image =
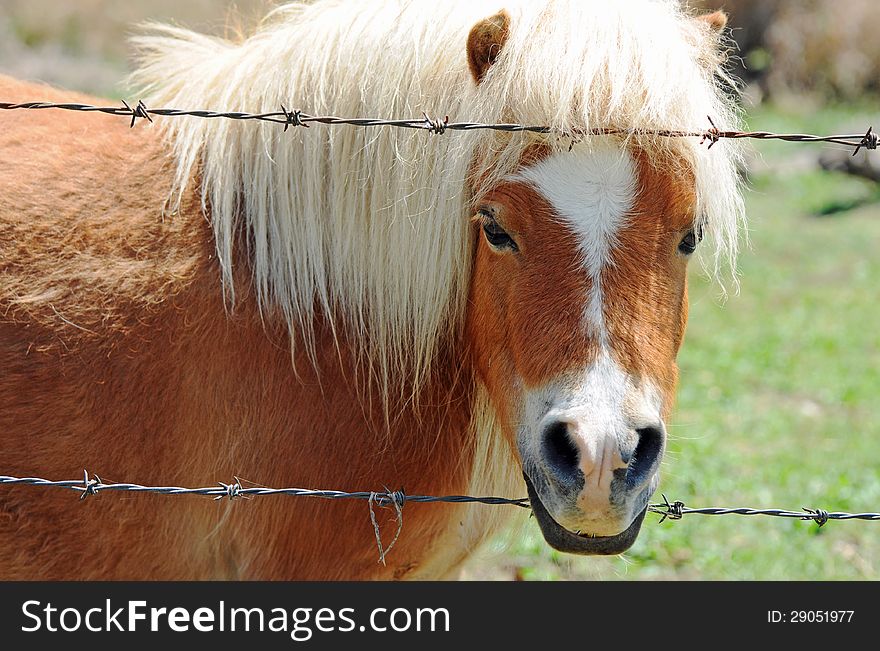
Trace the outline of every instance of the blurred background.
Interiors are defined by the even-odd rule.
[[[726,297],[692,265],[690,326],[680,358],[681,377],[678,406],[670,427],[671,442],[660,492],[689,506],[820,507],[828,510],[880,512],[880,151],[857,155],[836,146],[755,141],[746,168],[750,245],[739,258],[740,288]],[[694,516],[658,524],[659,516],[648,516],[636,545],[621,558],[579,558],[557,554],[547,547],[533,521],[503,537],[467,566],[466,579],[880,579],[880,522],[831,522],[821,529],[813,523],[782,519]],[[870,124],[880,128],[880,37],[880,4],[874,0],[699,0],[696,9],[728,11],[735,48],[731,66],[744,83],[743,104],[749,129],[781,132],[863,133]],[[122,81],[129,68],[126,38],[142,20],[165,20],[217,34],[246,33],[273,4],[267,0],[27,0],[0,0],[0,72],[114,98],[126,96]],[[692,129],[707,126],[696,115]]]

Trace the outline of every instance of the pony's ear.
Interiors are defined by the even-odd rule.
[[[470,70],[476,83],[480,83],[488,70],[495,61],[509,34],[509,17],[506,11],[502,10],[496,14],[480,21],[471,29],[467,41],[467,57]]]
[[[696,17],[697,20],[701,21],[715,31],[720,33],[726,26],[728,21],[728,17],[726,13],[720,10],[714,12],[701,15]]]

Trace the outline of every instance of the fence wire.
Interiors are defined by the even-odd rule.
[[[192,488],[172,486],[148,486],[131,483],[103,483],[98,475],[91,476],[85,470],[83,479],[55,481],[32,477],[22,478],[0,475],[0,485],[24,485],[66,488],[80,492],[80,499],[102,492],[113,491],[151,493],[167,495],[189,495],[212,496],[216,500],[275,495],[283,495],[332,499],[351,499],[371,501],[381,506],[397,504],[402,505],[407,502],[424,503],[438,502],[451,503],[480,503],[490,505],[512,505],[529,508],[529,498],[513,499],[489,496],[477,497],[458,495],[445,496],[411,495],[401,490],[366,491],[350,492],[335,490],[292,488],[271,488],[263,486],[244,487],[240,478],[229,484],[220,482],[215,486]]]
[[[681,501],[669,502],[664,494],[662,503],[649,505],[648,510],[661,515],[660,523],[667,519],[675,520],[680,519],[685,515],[695,514],[704,515],[719,515],[768,516],[806,520],[814,520],[820,527],[832,520],[861,520],[876,521],[880,520],[880,513],[867,512],[861,513],[853,513],[834,511],[829,511],[819,508],[809,508],[805,507],[798,511],[771,508],[767,509],[758,509],[746,507],[734,507],[730,508],[716,507],[689,508]]]
[[[509,505],[531,509],[528,497],[515,499],[492,496],[476,497],[464,495],[437,496],[408,494],[401,490],[364,491],[350,492],[335,490],[295,488],[273,488],[262,486],[244,487],[241,479],[237,478],[230,484],[219,482],[216,486],[189,488],[174,486],[148,486],[132,483],[103,482],[97,475],[91,476],[85,471],[82,479],[56,481],[33,477],[19,477],[0,475],[0,485],[22,485],[65,488],[79,492],[81,500],[101,492],[134,492],[167,495],[195,495],[212,497],[216,500],[282,495],[331,499],[351,499],[368,501],[372,505],[401,507],[408,502],[421,503],[478,503],[488,505]],[[687,508],[682,501],[671,502],[663,495],[663,502],[648,505],[648,511],[662,516],[659,522],[669,519],[676,520],[690,514],[711,515],[756,515],[813,520],[821,526],[831,520],[857,520],[880,521],[880,512],[851,513],[825,510],[820,508],[805,508],[800,511],[781,509],[757,509],[745,507],[724,508],[720,507]]]
[[[78,103],[29,102],[20,103],[0,102],[0,110],[37,110],[50,109],[85,112],[94,112],[130,118],[132,128],[139,118],[152,122],[152,116],[171,117],[186,116],[207,119],[224,119],[269,122],[284,126],[284,132],[290,127],[308,127],[312,124],[376,127],[382,126],[422,130],[441,135],[448,131],[468,131],[482,129],[510,132],[554,133],[554,129],[548,126],[507,123],[450,122],[448,115],[442,120],[423,114],[423,118],[403,119],[356,118],[311,115],[299,110],[288,110],[282,105],[279,112],[250,113],[237,111],[187,110],[168,108],[149,108],[140,100],[133,107],[123,100],[121,106],[96,106]],[[697,137],[710,148],[721,139],[738,139],[742,138],[796,142],[826,142],[852,147],[854,156],[862,149],[876,150],[880,139],[870,126],[864,134],[819,135],[760,131],[719,130],[709,116],[709,128],[697,130],[650,129],[605,127],[569,132],[558,132],[561,136],[575,138],[600,135],[650,135],[664,137]]]

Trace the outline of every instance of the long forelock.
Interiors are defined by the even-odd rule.
[[[570,150],[578,134],[599,128],[636,129],[648,132],[666,130],[703,132],[713,124],[721,130],[736,130],[741,122],[735,102],[736,84],[726,73],[724,39],[705,23],[686,14],[676,2],[587,2],[560,2],[539,8],[528,6],[511,11],[511,34],[484,82],[482,101],[491,112],[486,121],[549,125],[557,136],[488,137],[482,144],[476,174],[485,189],[516,170],[526,149],[538,138],[556,152]],[[738,169],[742,156],[740,141],[724,140],[714,143],[710,150],[700,138],[673,138],[643,133],[623,138],[622,145],[632,144],[661,166],[677,160],[683,176],[694,179],[697,200],[696,221],[705,239],[703,263],[713,277],[722,282],[727,270],[733,272],[745,214]],[[612,136],[585,138],[586,146]]]
[[[450,117],[450,121],[511,122],[546,125],[563,134],[603,127],[658,129],[701,129],[708,114],[722,130],[738,125],[732,103],[721,87],[717,37],[670,2],[516,1],[451,0],[443,3],[403,2],[346,3],[328,0],[311,5],[289,5],[274,12],[254,35],[237,44],[170,27],[156,27],[136,40],[142,63],[132,79],[150,105],[258,112],[300,108],[306,113],[364,117]],[[319,312],[357,340],[369,342],[365,357],[386,396],[403,377],[413,392],[427,373],[439,341],[457,335],[465,312],[472,252],[468,213],[473,185],[488,186],[515,171],[526,151],[538,138],[561,152],[570,145],[569,139],[487,131],[449,132],[441,136],[401,129],[314,126],[287,131],[266,123],[177,118],[164,126],[177,160],[177,192],[182,195],[197,177],[206,211],[211,216],[226,294],[234,301],[234,244],[244,240],[261,307],[279,309],[295,332],[310,345],[315,314]],[[692,139],[641,138],[640,147],[649,152],[675,151],[694,171],[702,230],[714,244],[708,263],[716,271],[734,257],[743,211],[736,171],[739,151],[734,142],[719,142],[709,152]],[[478,20],[496,13],[503,5],[510,17],[510,33],[496,61],[478,87],[470,77],[464,52],[468,31]]]

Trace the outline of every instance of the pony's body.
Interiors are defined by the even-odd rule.
[[[86,464],[105,480],[167,485],[208,485],[237,476],[272,486],[324,487],[342,490],[382,489],[383,483],[436,495],[469,491],[469,460],[460,453],[468,447],[472,385],[445,363],[424,387],[421,401],[435,406],[416,416],[407,405],[392,404],[393,422],[386,426],[382,402],[361,397],[347,334],[316,325],[317,369],[307,360],[303,346],[295,362],[299,379],[293,381],[287,326],[261,317],[253,297],[241,291],[231,312],[223,305],[211,229],[195,200],[184,200],[178,213],[162,216],[172,181],[167,152],[153,130],[106,117],[47,113],[6,116],[0,148],[15,164],[0,171],[5,200],[28,209],[2,213],[3,319],[0,323],[0,425],[4,474],[75,477]],[[444,574],[460,563],[465,553],[449,520],[462,520],[461,506],[407,505],[405,526],[420,536],[403,535],[381,566],[365,503],[277,497],[226,505],[196,498],[121,494],[74,504],[66,492],[5,489],[0,500],[3,578],[122,577],[378,578]],[[0,95],[39,96],[59,101],[96,101],[2,78]],[[395,531],[389,512],[377,509],[387,543]],[[240,287],[248,287],[246,262],[242,260]],[[352,456],[352,437],[363,452]],[[439,355],[452,355],[451,341]],[[61,196],[66,210],[56,210]]]
[[[595,534],[599,544],[571,533],[560,549],[610,554],[632,543],[645,501],[653,489],[676,379],[674,360],[686,322],[685,259],[678,242],[698,224],[729,253],[737,217],[733,160],[720,143],[707,158],[694,143],[624,142],[575,144],[483,132],[444,135],[317,126],[285,133],[275,125],[187,119],[156,126],[86,113],[32,111],[0,115],[0,474],[70,479],[86,468],[106,481],[199,487],[237,478],[268,486],[521,497],[523,466],[540,523]],[[433,9],[372,3],[353,8],[332,1],[282,11],[279,22],[238,46],[174,30],[147,39],[139,81],[150,93],[149,106],[275,111],[281,102],[316,113],[385,117],[449,111],[464,119],[545,123],[562,130],[611,125],[674,128],[711,111],[719,124],[730,123],[707,61],[717,44],[704,27],[663,4],[646,4],[645,25],[594,24],[575,1],[543,13],[526,3],[511,16],[468,2]],[[402,535],[382,565],[365,503],[276,496],[222,503],[189,496],[103,495],[74,504],[66,491],[5,486],[0,493],[0,575],[4,578],[408,578],[449,576],[513,510],[510,506],[407,504]],[[25,100],[108,102],[0,78],[0,97]],[[564,51],[580,62],[589,56],[580,34],[594,32],[592,68],[547,86]],[[375,507],[386,545],[397,531],[396,513]],[[482,238],[485,223],[515,236],[519,246]],[[660,57],[648,31],[674,30]],[[629,52],[632,59],[614,75],[601,72]],[[313,32],[325,38],[318,50],[301,41]],[[674,81],[649,79],[652,64]],[[569,196],[584,178],[588,191]]]

